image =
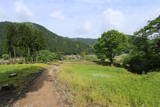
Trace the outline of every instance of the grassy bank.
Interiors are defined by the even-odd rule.
[[[159,107],[160,105],[160,100],[159,102],[160,96],[160,73],[152,73],[145,75],[137,75],[127,72],[125,69],[113,67],[109,67],[97,65],[92,63],[85,62],[77,63],[74,62],[70,63],[66,63],[61,66],[62,68],[58,73],[58,79],[69,86],[69,88],[73,96],[73,99],[75,106],[83,107],[89,105],[94,106],[92,105],[97,105],[113,107]]]
[[[1,89],[2,85],[7,84],[13,84],[17,89],[23,86],[25,81],[27,81],[27,77],[33,74],[41,71],[50,66],[46,65],[47,64],[15,64],[13,65],[0,65],[0,87]],[[15,77],[9,78],[9,74],[11,74],[12,73],[17,73],[17,76]]]

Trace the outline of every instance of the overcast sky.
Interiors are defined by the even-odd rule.
[[[148,20],[150,20],[160,15],[160,0],[0,0],[0,21],[5,21],[28,22],[32,22],[40,24],[44,26],[50,30],[60,35],[68,37],[75,37],[92,38],[96,38],[100,37],[102,32],[112,29],[116,29],[127,34],[131,34],[146,24]]]

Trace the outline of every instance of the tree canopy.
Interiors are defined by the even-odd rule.
[[[94,46],[95,52],[98,58],[102,60],[103,61],[108,58],[111,64],[113,63],[113,59],[115,56],[120,54],[125,51],[127,44],[127,37],[126,35],[115,30],[111,30],[107,32],[105,32],[103,33],[101,37],[102,38],[99,38]]]

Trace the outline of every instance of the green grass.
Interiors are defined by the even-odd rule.
[[[15,64],[13,65],[0,65],[0,87],[1,89],[2,85],[7,84],[13,84],[17,89],[23,87],[25,81],[27,81],[29,75],[30,75],[34,73],[40,72],[40,71],[45,69],[45,68],[49,67],[48,65],[44,64]],[[7,76],[11,73],[17,73],[17,76],[15,77],[10,78]]]
[[[96,104],[99,104],[103,106],[114,107],[160,107],[160,73],[158,73],[154,72],[146,75],[137,75],[127,72],[127,70],[121,68],[111,67],[102,66],[94,64],[83,62],[79,63],[66,63],[62,65],[62,69],[58,73],[58,79],[63,82],[67,84],[73,96],[73,99],[75,106],[82,107],[87,106],[85,105],[91,104],[92,106]]]

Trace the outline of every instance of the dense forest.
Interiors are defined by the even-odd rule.
[[[34,29],[38,30],[39,32],[40,30],[40,35],[42,36],[41,38],[43,39],[44,45],[46,50],[49,50],[53,52],[59,52],[65,54],[78,54],[85,51],[86,52],[92,52],[90,45],[91,44],[86,43],[76,40],[60,36],[50,31],[44,27],[40,25],[33,23],[29,22],[21,23],[3,22],[0,22],[0,55],[7,53],[6,43],[7,39],[7,33],[6,35],[7,27],[13,25],[17,28],[22,24],[24,24],[33,30]],[[16,42],[17,39],[12,38],[14,39],[12,40]],[[94,40],[93,42],[90,43],[93,44]],[[21,36],[20,34],[19,36]]]

